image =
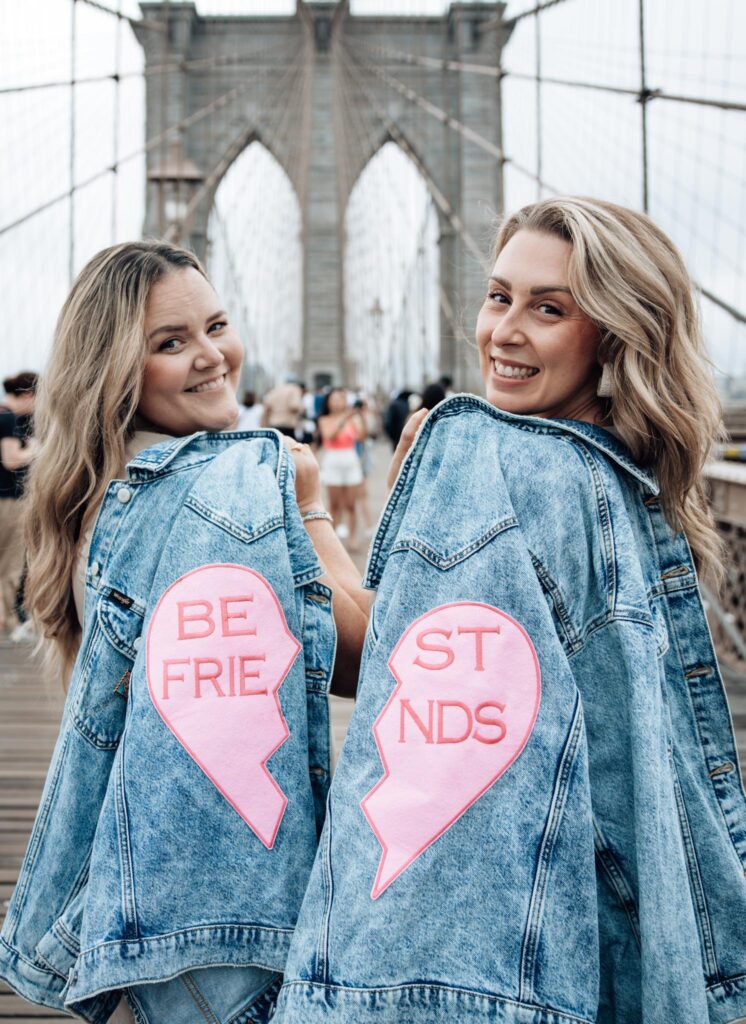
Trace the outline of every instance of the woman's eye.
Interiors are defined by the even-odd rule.
[[[167,339],[159,345],[158,351],[163,351],[167,352],[180,350],[179,349],[182,344],[181,340],[177,338],[171,338]]]
[[[505,294],[499,291],[488,291],[488,296],[491,300],[500,304],[505,304],[509,303],[509,299]]]
[[[227,326],[227,322],[222,321],[218,321],[210,325],[208,329],[208,333],[214,333],[218,332]]]
[[[550,315],[557,316],[562,315],[562,311],[557,307],[549,303],[543,303],[538,306],[540,311],[546,313]]]

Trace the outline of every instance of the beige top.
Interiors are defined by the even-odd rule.
[[[288,382],[277,387],[265,395],[263,402],[268,424],[270,427],[295,426],[298,421],[299,415],[303,407],[303,400],[301,388],[296,384]]]
[[[72,581],[73,598],[79,623],[82,627],[84,616],[85,578],[88,564],[93,528],[95,521],[95,516],[89,528],[79,541],[77,558],[73,566]],[[172,440],[170,435],[143,430],[136,432],[125,447],[125,465],[121,469],[120,476],[124,477],[126,464],[144,449],[163,441]]]

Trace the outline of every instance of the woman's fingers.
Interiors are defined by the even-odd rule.
[[[297,502],[302,511],[321,504],[321,492],[319,464],[313,452],[308,445],[299,443],[292,438],[284,436],[283,442],[293,458],[296,469],[295,489]]]
[[[393,486],[404,458],[414,442],[418,430],[428,413],[428,409],[420,409],[407,420],[392,458],[387,477],[387,487],[390,491]]]

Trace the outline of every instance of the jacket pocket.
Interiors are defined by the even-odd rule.
[[[124,724],[130,675],[138,651],[143,625],[143,608],[116,590],[102,596],[98,605],[95,631],[91,641],[89,654],[82,668],[80,681],[72,698],[70,714],[78,732],[95,747],[113,750],[118,746]],[[131,602],[128,607],[124,602]]]
[[[402,531],[390,553],[413,551],[437,568],[445,571],[462,562],[483,548],[502,532],[518,525],[516,517],[511,514],[490,523],[477,531],[473,528],[460,536],[438,535],[434,530],[438,522],[437,517],[422,517],[421,522],[431,527],[424,535]]]

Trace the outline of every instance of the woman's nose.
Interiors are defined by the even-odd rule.
[[[512,306],[503,315],[496,319],[492,329],[491,339],[494,344],[522,344],[525,340],[521,318],[519,313]]]
[[[223,360],[223,354],[221,350],[218,346],[208,335],[204,335],[201,340],[199,352],[197,354],[194,362],[195,368],[202,369],[208,368],[219,365]]]

